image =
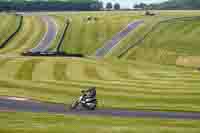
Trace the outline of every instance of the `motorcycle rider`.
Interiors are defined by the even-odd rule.
[[[84,101],[84,104],[92,104],[97,102],[96,97],[96,87],[92,87],[87,90],[86,91],[84,90],[81,91],[83,95],[84,99],[83,103]]]
[[[84,94],[82,95],[85,95],[85,97],[90,98],[96,98],[96,87],[92,87],[87,90],[86,91],[84,90],[80,91]]]
[[[93,87],[89,88],[89,89],[85,91],[86,90],[82,90],[81,93],[83,94],[84,98],[89,99],[96,99],[96,87]]]
[[[96,92],[96,87],[92,87],[87,90],[81,90],[82,95],[80,96],[78,100],[77,100],[71,104],[70,109],[74,110],[75,109],[85,109],[83,108],[90,110],[95,110],[97,105]]]

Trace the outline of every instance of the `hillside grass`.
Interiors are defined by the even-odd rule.
[[[18,24],[17,22],[18,22],[19,17],[18,17],[14,15],[9,15],[1,13],[0,16],[0,36],[1,34],[0,39],[0,45],[6,40],[7,40],[9,36],[13,33],[14,33],[17,28]]]
[[[187,17],[192,17],[199,16],[200,11],[186,11],[180,10],[174,11],[163,10],[159,11],[150,11],[156,14],[155,16],[145,16],[144,17],[145,12],[139,12],[144,15],[143,16],[141,19],[144,20],[144,23],[119,42],[116,47],[113,48],[111,52],[108,53],[107,57],[116,57],[118,56],[123,57],[124,55],[128,55],[127,52],[129,53],[132,51],[129,49],[134,49],[136,45],[139,45],[143,43],[142,41],[138,41],[140,40],[148,33],[153,30],[151,29],[155,27],[156,27],[157,23],[161,22],[162,21],[168,20],[176,18]]]
[[[38,18],[40,17],[34,16],[25,16],[23,20],[22,27],[18,33],[12,39],[6,46],[6,47],[0,50],[0,54],[18,55],[25,51],[26,51],[36,46],[43,36],[46,30],[45,24]]]
[[[140,25],[135,29],[131,32],[116,45],[106,56],[107,57],[112,58],[110,57],[114,58],[117,57],[117,58],[122,56],[130,49],[142,38],[143,38],[144,35],[149,32],[154,25],[162,19],[162,18],[157,16],[153,17],[143,16],[142,21],[143,19],[144,23]]]
[[[199,89],[200,75],[198,70],[192,68],[178,67],[174,65],[177,57],[169,55],[169,51],[178,56],[187,55],[198,55],[198,38],[197,33],[199,32],[198,21],[189,22],[187,21],[174,23],[167,27],[167,24],[160,25],[158,29],[152,33],[153,38],[146,39],[143,44],[133,49],[122,59],[115,59],[111,58],[98,60],[87,58],[78,59],[80,58],[22,57],[18,54],[37,45],[46,30],[44,25],[38,17],[27,16],[24,20],[22,29],[6,48],[0,50],[0,95],[25,97],[43,101],[59,103],[70,104],[74,98],[79,96],[81,89],[87,88],[93,86],[97,86],[97,97],[99,100],[98,108],[116,108],[134,110],[181,111],[200,112],[200,91]],[[152,132],[164,133],[169,132],[180,133],[184,132],[199,133],[199,121],[174,120],[170,120],[127,118],[121,118],[67,115],[67,116],[51,114],[17,113],[12,112],[8,113],[0,112],[0,133],[41,133],[70,132],[77,133],[81,132],[112,133],[128,133],[137,132],[141,133]],[[84,19],[88,14],[96,16],[96,13],[81,13],[80,17],[75,13],[66,13],[54,15],[59,25],[59,31],[61,31],[63,17],[76,18],[71,20],[80,27],[75,27],[76,31],[68,31],[63,49],[69,52],[91,53],[113,35],[117,31],[122,28],[130,21],[141,17],[141,13],[137,14],[130,12],[127,13],[122,11],[124,21],[119,18],[121,12],[116,12],[106,15],[106,22],[114,27],[108,26],[103,28],[98,25],[94,24],[88,25],[87,30],[81,27],[81,15]],[[135,42],[137,38],[133,35],[141,36],[146,29],[147,24],[140,28],[136,33],[132,33],[120,43],[118,49],[116,48],[113,56],[119,52],[130,43]],[[169,12],[161,12],[159,19],[163,19],[180,16],[181,13],[177,15]],[[100,41],[96,41],[97,37],[92,36],[99,30],[105,37]],[[171,44],[171,38],[176,41],[176,45]],[[109,21],[109,15],[116,21]],[[185,42],[191,43],[192,48],[188,46]],[[149,22],[153,22],[151,18],[147,18]],[[100,14],[99,21],[103,21]],[[184,37],[180,39],[176,39],[182,36]],[[185,14],[187,17],[192,15]],[[187,34],[183,33],[187,30]],[[169,44],[167,45],[159,45],[161,44]],[[52,48],[56,48],[54,44]],[[89,43],[91,41],[95,44]],[[159,56],[162,51],[163,53]]]
[[[146,57],[141,54],[141,60],[134,59],[134,56],[130,56],[130,61],[114,59],[108,59],[98,60],[87,58],[82,59],[74,58],[28,57],[15,56],[23,50],[33,47],[40,38],[45,30],[45,27],[38,17],[34,17],[26,16],[21,31],[17,36],[7,47],[0,52],[12,56],[1,56],[0,61],[0,91],[1,95],[28,97],[38,100],[60,103],[70,104],[72,98],[79,96],[80,90],[91,86],[97,86],[98,96],[100,100],[99,108],[145,109],[150,110],[189,111],[200,111],[199,94],[199,84],[200,78],[199,71],[191,68],[181,68],[174,66],[159,64],[156,62],[158,57],[153,58],[155,62],[150,60],[146,61],[145,58],[150,58],[150,55]],[[177,30],[178,26],[181,31],[183,23],[188,23],[187,21],[174,24]],[[171,51],[179,49],[179,45],[168,45]],[[171,26],[167,29],[169,33],[174,32],[179,36],[179,32],[170,28]],[[161,26],[162,32],[158,33],[164,37],[165,29],[162,24]],[[188,32],[185,36],[190,36],[190,24],[189,27],[185,24]],[[151,52],[156,55],[156,52],[150,50],[145,51],[145,55]],[[61,14],[57,19],[62,20],[65,15]],[[190,54],[192,49],[183,49]],[[79,44],[81,48],[88,50],[88,48]],[[87,17],[88,13],[81,13]],[[195,29],[198,33],[198,25]],[[142,45],[137,49],[141,49],[144,45]],[[164,61],[168,61],[167,58],[163,58]],[[115,17],[117,12],[113,12]],[[189,47],[185,43],[185,48]],[[78,17],[76,12],[74,16]],[[167,49],[167,46],[161,46]],[[72,17],[75,13],[71,13]],[[32,33],[31,36],[27,33]],[[197,44],[192,45],[197,47]],[[159,41],[156,38],[155,41]],[[129,17],[130,12],[128,12]],[[195,22],[195,27],[197,22]],[[162,39],[161,41],[166,41]]]
[[[15,113],[9,112],[11,113],[0,113],[0,133],[33,133],[37,132],[38,133],[56,133],[54,132],[64,133],[68,132],[73,133],[86,133],[90,132],[99,133],[131,133],[135,132],[140,133],[148,133],[146,132],[155,133],[164,133],[168,132],[173,133],[184,133],[182,132],[198,133],[200,130],[199,125],[199,121],[195,120],[167,120],[148,118],[150,119],[138,118],[133,119],[127,118],[121,118],[103,117],[83,116],[67,115],[69,116],[50,114],[45,114],[23,113]]]
[[[182,57],[195,56],[199,56],[199,50],[198,50],[200,47],[199,43],[200,39],[199,39],[198,35],[200,31],[200,27],[199,22],[200,22],[200,18],[191,19],[189,18],[184,18],[186,19],[181,19],[175,20],[168,22],[164,22],[158,25],[156,29],[152,32],[149,35],[144,41],[131,50],[130,50],[126,56],[126,58],[136,60],[140,60],[157,63],[163,64],[176,65],[177,61],[178,58]]]
[[[200,111],[199,94],[199,82],[200,76],[197,70],[181,68],[177,68],[173,66],[166,66],[155,64],[151,64],[144,62],[132,62],[113,60],[100,60],[98,61],[90,59],[50,58],[39,58],[24,58],[12,59],[14,58],[1,59],[0,74],[0,91],[1,95],[8,95],[13,96],[28,97],[39,100],[60,103],[70,104],[73,98],[79,96],[81,89],[87,88],[92,86],[96,86],[97,90],[100,108],[111,108],[134,109],[161,110],[166,111],[166,110],[173,111]]]
[[[77,13],[73,12],[75,13],[67,13],[64,15],[58,15],[56,16],[61,18],[59,19],[66,18],[67,18],[71,20],[70,26],[67,32],[64,40],[62,49],[68,53],[80,53],[86,55],[91,55],[95,53],[96,49],[103,46],[105,42],[111,39],[116,33],[120,31],[131,22],[135,20],[141,19],[143,17],[141,13],[127,12],[94,12],[88,13],[90,12]],[[97,20],[96,21],[92,19],[91,22],[87,20],[88,16],[95,18],[96,16]]]
[[[115,34],[121,30],[131,22],[135,20],[141,19],[143,17],[142,13],[134,12],[83,12],[79,13],[73,12],[68,13],[60,13],[56,14],[52,13],[48,14],[55,20],[58,30],[58,33],[55,39],[51,42],[51,46],[49,50],[54,51],[56,50],[57,45],[61,38],[67,18],[71,22],[62,44],[62,48],[65,52],[70,53],[78,53],[86,55],[93,55],[97,49],[103,46],[105,42],[111,39]],[[39,41],[43,36],[46,31],[46,26],[41,21],[38,16],[25,16],[22,28],[18,34],[8,45],[5,49],[0,51],[2,54],[14,52],[15,54],[19,54],[19,53],[27,50],[32,48],[32,47],[36,46]],[[94,20],[88,21],[87,19],[88,16],[95,17],[98,19],[95,22]],[[35,29],[34,26],[39,26]],[[30,36],[31,33],[31,38]]]

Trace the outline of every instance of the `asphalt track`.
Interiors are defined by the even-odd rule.
[[[58,32],[56,23],[51,17],[47,16],[41,16],[42,21],[45,23],[46,23],[47,27],[47,31],[42,39],[36,47],[29,50],[29,51],[34,52],[43,52],[47,51],[50,47],[51,43],[55,38],[57,34],[57,32]]]
[[[129,33],[134,30],[141,24],[145,21],[142,20],[138,20],[140,21],[134,21],[129,24],[123,29],[114,36],[113,37],[113,38],[105,43],[104,46],[96,50],[95,56],[98,57],[103,57],[113,49],[111,48],[114,48],[122,39],[128,35],[128,33]]]
[[[14,111],[22,112],[26,112],[43,113],[62,114],[67,115],[72,114],[81,115],[100,116],[106,116],[121,117],[136,118],[134,117],[143,118],[150,118],[169,119],[179,119],[196,120],[200,120],[200,113],[184,112],[168,112],[148,111],[135,111],[115,109],[98,109],[94,111],[71,111],[67,108],[68,106],[63,104],[49,103],[22,98],[8,97],[0,97],[0,112],[5,112],[3,111],[10,112],[16,112]]]

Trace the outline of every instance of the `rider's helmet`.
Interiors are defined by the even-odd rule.
[[[81,90],[81,93],[84,94],[85,92],[85,90]]]
[[[91,88],[87,90],[88,96],[91,97],[96,97],[96,87],[91,87]]]

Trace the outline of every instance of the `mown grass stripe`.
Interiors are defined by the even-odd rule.
[[[1,36],[0,37],[1,43],[4,38],[5,37],[1,35],[5,35],[3,34],[5,30],[6,29],[10,27],[5,26],[11,22],[9,21],[13,18],[9,15],[0,15],[0,19],[3,21],[0,21],[0,32]]]
[[[173,91],[178,90],[176,91],[181,90],[179,91],[187,90],[192,92],[193,91],[199,90],[198,86],[198,82],[195,86],[195,84],[193,84],[194,86],[189,85],[191,84],[183,84],[179,83],[179,84],[174,83],[170,84],[171,83],[166,84],[168,82],[165,82],[165,84],[160,84],[157,85],[156,83],[154,84],[151,83],[151,81],[147,82],[147,83],[143,81],[139,80],[138,82],[137,79],[134,83],[134,81],[128,83],[124,81],[125,82],[119,81],[107,81],[91,80],[84,81],[78,80],[67,80],[70,82],[75,82],[84,83],[85,81],[85,84],[95,84],[97,86],[99,84],[101,84],[107,86],[119,86],[115,89],[118,89],[118,87],[122,87],[125,86],[129,88],[141,90],[149,89],[147,90],[146,91],[150,90],[149,91],[155,90],[162,91]],[[123,89],[127,89],[125,88],[120,88]],[[156,85],[158,86],[155,86]]]
[[[199,20],[197,18],[196,20],[184,21],[178,21],[171,23],[172,22],[167,22],[159,25],[159,26],[156,30],[151,33],[150,37],[145,39],[141,46],[133,50],[132,55],[129,57],[133,57],[138,60],[144,60],[152,62],[154,62],[162,64],[170,64],[174,65],[176,64],[176,60],[179,56],[188,55],[198,55],[197,49],[199,49],[199,45],[198,44],[199,40],[197,36],[199,35],[197,34],[200,30],[198,26],[198,24]],[[167,28],[165,28],[166,23],[171,25],[171,26]],[[159,36],[157,32],[162,30],[166,31],[159,34]],[[147,56],[144,56],[144,52],[145,54]]]
[[[118,107],[127,108],[125,107],[134,108],[142,108],[149,109],[150,105],[152,109],[159,109],[157,108],[164,109],[168,109],[166,108],[172,109],[176,106],[178,110],[182,110],[182,109],[187,111],[191,109],[191,108],[185,108],[192,105],[192,110],[193,109],[197,111],[199,109],[198,105],[194,104],[186,103],[184,105],[180,104],[182,103],[181,99],[178,99],[182,97],[180,97],[176,98],[176,95],[171,97],[165,97],[168,99],[162,98],[161,99],[159,94],[158,97],[153,97],[147,93],[147,98],[142,95],[135,92],[135,94],[133,91],[132,96],[130,92],[128,93],[122,93],[121,90],[115,91],[109,91],[109,87],[104,88],[106,89],[104,90],[100,90],[103,88],[98,87],[98,95],[100,99],[105,99],[105,97],[110,97],[106,99],[106,104],[104,104],[104,107]],[[38,94],[43,95],[45,94],[49,96],[49,100],[52,100],[56,98],[52,95],[62,96],[58,99],[67,99],[69,98],[67,95],[71,96],[79,93],[79,90],[83,84],[77,83],[75,88],[72,86],[66,84],[66,82],[65,81],[65,86],[62,87],[56,84],[56,82],[46,83],[46,85],[42,83],[38,82],[34,82],[36,83],[31,85],[30,82],[26,82],[28,83],[23,82],[22,87],[19,86],[16,93],[18,93],[25,90],[22,88],[32,88],[27,90],[31,91],[29,92],[25,92],[35,97],[38,97],[33,95]],[[142,106],[140,105],[144,105],[144,103],[148,104],[149,106]],[[65,90],[66,86],[67,87],[72,89],[69,89]],[[20,84],[19,80],[18,82],[14,83]],[[50,91],[46,91],[47,87]],[[30,93],[30,92],[34,91],[36,93]],[[175,103],[172,101],[176,100],[177,102]],[[113,86],[114,89],[118,86]],[[51,85],[49,87],[45,86],[47,85]],[[51,88],[53,90],[54,90],[53,92],[51,92]],[[69,82],[70,85],[73,82]],[[55,89],[55,86],[57,88],[55,92]],[[164,92],[163,95],[167,95]],[[35,86],[40,86],[39,88]],[[43,91],[39,90],[41,89],[45,91]],[[15,88],[17,87],[14,84]],[[45,97],[41,97],[42,99]],[[117,105],[114,103],[118,103]],[[11,87],[9,90],[12,89]],[[105,87],[106,86],[102,85],[103,86]],[[65,92],[64,94],[62,93]],[[194,99],[195,101],[195,96]]]
[[[37,81],[43,81],[50,80],[54,80],[54,64],[56,64],[56,62],[50,61],[46,61],[44,60],[42,61],[38,64],[36,65],[34,70],[33,71],[32,76],[32,80]]]
[[[25,60],[15,61],[17,60],[10,60],[8,61],[1,67],[0,72],[1,77],[3,77],[5,79],[13,79],[15,74],[16,74]]]
[[[41,133],[54,132],[65,133],[66,130],[71,133],[77,133],[81,131],[82,133],[86,133],[91,130],[96,133],[131,133],[135,132],[140,133],[152,132],[157,133],[164,133],[168,132],[173,133],[181,133],[185,132],[196,133],[200,131],[199,124],[199,120],[185,120],[163,119],[141,118],[127,118],[104,116],[92,116],[92,117],[76,115],[66,115],[68,116],[43,113],[26,113],[22,112],[14,113],[10,112],[6,113],[1,112],[0,116],[3,120],[0,130],[3,133],[7,132],[12,133],[21,133],[18,127],[25,132],[31,132],[29,133],[37,132]],[[19,125],[19,121],[24,122],[23,125]],[[36,127],[49,127],[47,128],[34,128]]]
[[[1,36],[0,37],[0,44],[2,44],[2,42],[3,42],[8,38],[10,34],[12,34],[16,28],[16,21],[17,17],[12,15],[3,15],[5,16],[1,19],[4,20],[0,22],[2,22],[0,26],[0,30],[1,28],[0,32]]]
[[[106,80],[119,80],[120,78],[120,76],[115,72],[110,69],[104,68],[100,66],[97,66],[96,68],[99,76],[103,79]]]
[[[31,48],[32,48],[37,45],[44,35],[46,29],[45,25],[39,17],[34,17],[32,21],[34,22],[33,26],[34,30],[32,34],[31,33],[31,38],[27,41],[25,45],[21,45],[21,46],[15,49],[16,54],[17,53],[19,53],[29,50]]]
[[[54,65],[54,74],[55,80],[64,81],[68,79],[66,73],[67,64],[58,62]]]
[[[91,66],[92,65],[85,65],[84,69],[86,74],[89,79],[103,80],[98,73],[95,65]]]
[[[27,17],[24,23],[25,23],[22,29],[21,33],[17,34],[17,38],[16,36],[15,39],[11,40],[10,45],[3,50],[2,50],[1,54],[2,53],[6,54],[4,53],[12,52],[14,54],[18,54],[22,52],[23,52],[31,47],[32,47],[37,44],[42,37],[44,33],[45,29],[45,27],[44,25],[38,17]],[[37,27],[39,28],[34,28]]]
[[[0,59],[0,69],[8,62],[12,60],[10,59]]]
[[[187,100],[188,100],[192,98],[197,101],[198,95],[196,95],[193,97],[192,93],[184,94],[186,93],[184,92],[179,92],[179,96],[175,95],[177,92],[174,93],[170,92],[169,93],[165,92],[156,92],[152,93],[151,90],[143,92],[138,89],[138,91],[133,88],[134,87],[129,87],[125,85],[124,86],[120,86],[117,84],[113,85],[109,83],[106,85],[99,82],[100,83],[95,83],[97,85],[98,91],[98,97],[103,100],[106,98],[106,104],[104,104],[104,107],[117,107],[128,108],[126,107],[133,108],[142,108],[149,109],[149,107],[156,109],[160,108],[161,109],[167,109],[169,106],[169,109],[173,109],[174,106],[179,107],[175,109],[182,110],[190,110],[185,107],[191,106],[190,102],[183,105],[181,105],[182,101],[181,101],[185,94],[185,96]],[[40,97],[41,99],[56,100],[57,98],[63,102],[66,102],[66,100],[69,104],[71,96],[73,96],[78,95],[80,88],[85,88],[85,87],[93,85],[94,83],[79,82],[68,81],[60,82],[54,81],[43,83],[36,81],[37,82],[14,81],[10,81],[9,85],[12,83],[20,85],[18,89],[15,92],[13,86],[12,88],[6,90],[13,90],[13,93],[18,93],[16,94],[20,95],[21,92],[26,90],[26,93],[21,94],[22,95],[30,95],[33,97]],[[197,106],[195,102],[191,105],[193,106],[192,110],[199,110],[198,104]],[[143,103],[148,103],[149,106],[141,106],[145,104]],[[2,90],[1,90],[3,94],[7,93]],[[164,97],[160,98],[161,95],[164,95]],[[172,101],[176,100],[177,102],[175,103]],[[40,91],[40,89],[44,90],[45,91]],[[26,89],[28,88],[33,88],[31,89]],[[30,92],[34,91],[34,93]],[[168,104],[166,103],[170,103],[170,105]],[[51,89],[48,91],[46,90]],[[57,97],[54,96],[57,95]],[[145,95],[142,94],[144,93]]]
[[[12,24],[12,28],[10,30],[9,28],[3,32],[6,34],[3,34],[7,36],[7,37],[1,44],[0,48],[4,48],[13,38],[20,30],[22,26],[23,22],[23,16],[16,16],[16,21],[10,21],[13,22],[9,25],[7,26],[10,27],[11,27]]]
[[[138,59],[139,60],[133,61],[118,60],[112,59],[98,60],[98,61],[90,59],[58,58],[60,57],[51,58],[39,57],[37,58],[43,60],[35,67],[32,75],[33,79],[32,81],[28,80],[18,80],[11,78],[1,76],[0,79],[7,82],[5,84],[0,82],[0,90],[1,94],[7,95],[25,96],[33,98],[40,99],[47,101],[52,101],[69,104],[72,98],[80,95],[80,89],[86,88],[92,86],[97,86],[98,99],[100,99],[100,107],[114,108],[133,109],[177,110],[188,111],[200,111],[199,97],[200,93],[199,84],[200,75],[196,70],[189,68],[180,68],[173,65],[167,65],[160,63],[149,63],[150,60],[147,61]],[[158,52],[158,57],[154,58],[157,59],[164,60],[166,55],[170,54],[176,50],[177,46],[170,48],[168,44],[166,48],[158,43],[159,47],[155,49],[153,45],[145,47],[151,50],[152,58],[156,54],[153,52]],[[185,24],[176,24],[172,27],[180,30],[169,29],[168,33],[173,32],[180,37],[179,33],[182,34],[183,30],[188,29]],[[182,46],[178,47],[180,52],[191,51],[185,54],[190,54],[193,50],[184,47],[187,43],[183,43],[183,47]],[[195,35],[199,29],[197,30],[193,30],[185,36],[184,40],[193,34]],[[87,34],[94,33],[92,29],[86,29],[85,33],[90,32]],[[16,65],[19,61],[22,65],[26,63],[20,59],[16,62]],[[6,67],[2,66],[2,71],[8,71]],[[62,79],[65,72],[67,80]],[[146,54],[145,49],[143,53],[141,53],[141,57]],[[168,35],[164,31],[162,34]],[[170,55],[170,60],[174,60],[173,59]],[[13,85],[8,87],[6,84]],[[192,47],[197,44],[191,44]],[[84,46],[78,46],[80,47],[84,49]],[[102,74],[105,70],[106,74]],[[156,41],[156,43],[163,42]],[[8,69],[12,71],[12,68]],[[59,69],[59,71],[55,70]]]
[[[69,53],[81,53],[87,55],[92,55],[95,51],[98,48],[103,45],[103,43],[111,38],[112,38],[112,36],[118,32],[132,20],[136,18],[140,18],[143,16],[132,14],[128,14],[128,15],[124,13],[120,14],[114,13],[115,14],[109,13],[107,14],[103,13],[99,13],[95,14],[91,13],[81,13],[79,14],[70,14],[68,15],[72,20],[68,35],[65,37],[63,50],[64,50]],[[89,15],[92,19],[90,21],[88,18]]]
[[[85,65],[80,62],[76,61],[72,61],[69,65],[68,63],[67,72],[66,71],[68,79],[75,80],[87,80],[87,78],[86,74],[84,70]]]
[[[18,48],[22,46],[23,45],[27,45],[26,43],[28,39],[29,39],[31,34],[34,33],[34,24],[32,20],[32,17],[24,17],[24,21],[23,22],[22,27],[18,34],[10,41],[8,46],[1,51],[1,54],[3,54],[14,51]]]
[[[184,97],[184,95],[193,97],[191,96],[198,97],[200,92],[199,90],[190,89],[189,91],[187,88],[183,88],[179,90],[178,89],[174,89],[174,91],[170,90],[149,88],[150,89],[144,88],[140,88],[132,86],[116,84],[106,84],[102,82],[96,82],[96,86],[98,91],[100,90],[104,92],[113,93],[113,95],[116,94],[124,94],[132,96],[135,95],[139,94],[143,96],[147,95],[147,98],[149,95],[154,96],[152,95],[158,96],[165,95],[166,97],[171,96],[182,98]],[[78,88],[81,86],[84,88],[91,86],[91,85],[95,83],[89,82],[74,81],[68,80],[70,81],[62,82],[56,82],[50,81],[52,82],[47,82],[47,84],[52,85],[60,86],[61,88],[67,86],[72,86]],[[179,96],[176,95],[179,94]]]
[[[32,80],[32,75],[33,71],[35,68],[37,64],[41,62],[41,60],[36,59],[33,59],[25,61],[21,67],[18,71],[15,76],[16,79],[21,80]]]

